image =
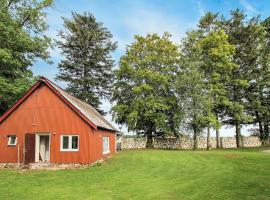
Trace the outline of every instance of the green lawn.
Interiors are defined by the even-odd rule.
[[[229,150],[195,151],[137,150],[123,151],[100,165],[85,169],[75,170],[41,171],[30,171],[0,170],[0,199],[92,199],[140,199],[218,199],[227,199],[234,200],[251,199],[270,200],[270,154],[261,152],[261,149],[243,149],[239,150]]]

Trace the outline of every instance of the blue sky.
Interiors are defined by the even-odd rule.
[[[46,34],[52,38],[57,39],[57,31],[63,28],[63,21],[60,17],[70,17],[72,11],[80,13],[85,11],[90,12],[96,17],[98,22],[103,22],[106,27],[111,31],[114,37],[113,39],[118,42],[118,49],[112,54],[116,62],[116,67],[120,56],[124,54],[126,45],[132,42],[135,34],[144,35],[148,33],[156,33],[161,34],[166,31],[172,33],[172,40],[179,43],[184,36],[186,32],[196,27],[199,19],[206,11],[218,12],[228,17],[230,10],[239,8],[247,13],[248,17],[260,15],[265,19],[270,13],[270,5],[269,0],[193,0],[75,0],[56,0],[53,8],[48,9],[48,23],[50,27]],[[32,68],[35,75],[41,75],[53,80],[58,72],[57,66],[62,57],[59,49],[55,48],[50,50],[51,54],[51,60],[55,63],[50,65],[42,61],[37,61]],[[103,109],[109,111],[111,106],[108,102],[104,102]],[[222,134],[231,135],[231,129],[224,129]],[[64,88],[64,83],[57,83]],[[106,118],[110,119],[109,114]]]

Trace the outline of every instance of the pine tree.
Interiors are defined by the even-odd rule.
[[[112,42],[112,33],[101,23],[96,21],[95,17],[89,13],[77,14],[79,13],[72,13],[72,19],[68,19],[64,18],[64,26],[66,29],[59,32],[61,39],[57,43],[62,52],[65,57],[58,66],[59,72],[56,79],[68,82],[67,90],[75,96],[96,108],[97,109],[104,114],[104,112],[100,110],[101,100],[104,99],[109,98],[111,93],[111,86],[113,82],[113,70],[114,62],[110,54],[115,50],[117,46],[115,42]]]
[[[225,122],[230,125],[235,125],[236,131],[236,135],[237,147],[241,147],[241,126],[247,124],[252,123],[253,119],[252,115],[248,110],[251,104],[247,102],[250,98],[251,90],[256,72],[259,66],[260,54],[264,45],[262,45],[262,34],[261,34],[263,30],[260,26],[258,22],[258,18],[253,18],[247,21],[244,13],[237,9],[237,10],[231,12],[231,18],[227,20],[225,19],[221,20],[221,25],[229,36],[229,42],[237,47],[233,58],[233,62],[237,64],[238,68],[232,71],[231,80],[227,85],[228,92],[231,104],[228,104],[227,114],[228,120]]]

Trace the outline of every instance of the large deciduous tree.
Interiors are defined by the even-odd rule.
[[[30,86],[34,79],[33,75],[29,67],[38,59],[42,59],[48,61],[49,56],[48,47],[50,47],[51,41],[44,33],[48,27],[46,23],[46,14],[45,9],[51,6],[53,1],[51,0],[43,0],[39,1],[33,0],[23,0],[19,1],[9,0],[0,0],[0,114],[7,110]]]
[[[173,134],[178,135],[180,123],[182,115],[181,108],[178,104],[175,89],[175,84],[179,62],[180,54],[177,46],[170,39],[170,35],[166,33],[161,37],[156,34],[150,34],[145,37],[139,36],[135,36],[135,40],[127,49],[126,53],[121,57],[119,67],[116,71],[116,81],[114,85],[114,91],[112,100],[115,104],[112,109],[113,116],[117,123],[127,125],[128,129],[147,136],[147,148],[152,146],[153,137]]]
[[[57,42],[58,46],[62,51],[62,53],[65,57],[58,66],[59,72],[56,79],[67,82],[68,84],[66,89],[75,96],[96,108],[101,112],[104,113],[100,108],[101,103],[101,99],[110,97],[111,89],[111,85],[113,82],[113,73],[112,69],[114,64],[111,54],[117,47],[116,43],[112,41],[112,33],[101,23],[96,21],[95,17],[89,13],[77,14],[79,13],[72,13],[72,19],[64,18],[64,26],[66,29],[59,32],[61,39]]]
[[[201,72],[200,68],[202,64],[201,60],[199,59],[200,55],[200,50],[198,47],[198,42],[201,35],[196,31],[192,31],[187,34],[187,37],[182,40],[181,52],[182,52],[181,56],[180,67],[177,74],[176,90],[178,102],[181,106],[184,113],[184,117],[181,124],[187,131],[191,130],[193,137],[193,148],[194,150],[198,148],[198,138],[202,133],[203,129],[207,128],[207,125],[211,123],[211,109],[212,105],[210,99],[210,93],[206,90],[204,78]]]
[[[228,35],[222,30],[216,30],[214,31],[210,31],[207,35],[202,37],[198,43],[198,49],[200,49],[200,57],[196,59],[200,59],[202,64],[200,69],[202,70],[205,82],[206,88],[210,96],[211,110],[209,111],[214,119],[210,120],[211,123],[212,120],[212,127],[218,130],[221,124],[219,123],[218,116],[224,107],[228,104],[229,100],[227,97],[229,92],[226,89],[226,83],[230,81],[230,77],[233,70],[237,69],[237,65],[232,61],[233,56],[235,52],[235,46],[230,44],[228,41]],[[208,139],[208,149],[209,147],[210,129],[211,125],[210,123],[207,127]],[[217,147],[221,147],[219,145],[219,136],[217,133]]]

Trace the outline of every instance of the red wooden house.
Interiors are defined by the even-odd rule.
[[[94,108],[69,94],[46,78],[43,77],[38,80],[36,84],[0,118],[0,163],[36,163],[41,162],[63,164],[70,163],[89,164],[102,159],[107,156],[113,155],[116,151],[116,129],[98,112]]]

